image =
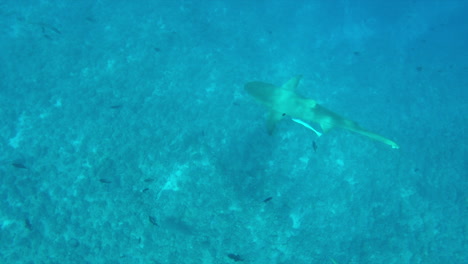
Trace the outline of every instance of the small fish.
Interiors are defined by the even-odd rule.
[[[50,40],[54,40],[55,37],[59,35],[61,35],[61,31],[55,27],[51,25],[44,23],[36,23],[41,29],[43,37]]]
[[[94,23],[96,22],[96,19],[95,18],[91,16],[88,16],[84,19],[89,22]]]
[[[49,27],[48,28],[57,34],[61,34],[61,31],[58,29],[54,27],[49,25]]]
[[[49,24],[40,22],[41,23],[36,23],[37,25],[41,27],[42,31],[44,32],[48,30],[55,33],[56,34],[60,35],[61,33],[61,31],[57,28]]]
[[[226,255],[231,259],[235,261],[234,262],[244,261],[244,260],[241,256],[237,254],[230,253]]]
[[[122,108],[122,105],[120,104],[116,105],[113,105],[109,107],[112,109],[118,109]]]
[[[99,181],[102,183],[106,183],[107,184],[111,183],[111,181],[107,179],[101,178]]]
[[[43,37],[49,40],[53,40],[53,39],[50,35],[46,34],[43,34]]]
[[[272,200],[273,197],[269,197],[265,199],[264,198],[263,202],[266,203]]]
[[[151,216],[149,216],[149,219],[150,223],[154,225],[154,226],[158,226],[159,228],[159,224],[157,222],[155,217]]]
[[[12,165],[13,166],[16,168],[23,169],[28,169],[28,167],[26,167],[23,163],[17,162],[13,162]]]
[[[317,145],[315,141],[313,141],[313,146],[314,152],[316,152],[318,147],[317,146]]]
[[[149,188],[145,188],[140,192],[145,192],[149,190]]]

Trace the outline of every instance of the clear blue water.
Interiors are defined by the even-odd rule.
[[[201,263],[354,264],[361,263],[462,264],[467,262],[468,199],[467,154],[468,33],[466,1],[262,1],[43,1],[3,1],[0,5],[0,263]],[[266,111],[244,91],[244,84],[255,80],[280,85],[296,74],[304,75],[297,92],[401,145],[398,150],[340,128],[319,136],[289,120],[281,121],[271,137],[265,130]]]

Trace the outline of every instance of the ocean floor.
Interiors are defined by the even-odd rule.
[[[0,263],[77,263],[310,264],[355,264],[362,263],[467,264],[468,196],[467,158],[468,32],[465,15],[468,7],[463,1],[413,1],[407,4],[376,5],[371,1],[331,1],[82,1],[10,1],[0,4],[0,233]],[[319,137],[311,131],[286,118],[278,123],[272,136],[266,132],[267,110],[244,90],[245,83],[259,80],[279,87],[298,74],[303,76],[296,92],[373,132],[399,143],[399,150],[344,129],[334,129]]]

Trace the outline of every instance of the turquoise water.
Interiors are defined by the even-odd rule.
[[[353,264],[362,263],[467,264],[468,197],[467,154],[468,33],[466,1],[399,1],[379,4],[367,1],[62,1],[3,1],[0,5],[0,263],[202,263]],[[265,123],[266,110],[244,91],[245,82],[260,81],[280,86],[299,73],[303,76],[296,92],[398,143],[400,150],[343,129],[335,129],[321,136],[290,120],[279,121],[274,134],[268,135]]]

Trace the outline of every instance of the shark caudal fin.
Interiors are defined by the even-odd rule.
[[[355,123],[351,122],[346,126],[341,126],[344,128],[349,130],[367,137],[377,141],[381,142],[390,146],[395,149],[399,149],[399,148],[398,144],[393,141],[378,134],[369,131],[361,127]]]
[[[365,136],[366,136],[377,141],[379,141],[390,146],[395,149],[399,149],[399,145],[393,141],[375,133],[368,131],[364,129],[359,129],[361,130],[353,130],[353,131]]]

